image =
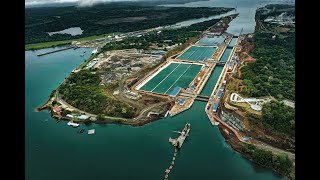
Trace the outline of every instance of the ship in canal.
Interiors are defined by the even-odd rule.
[[[182,146],[185,140],[189,133],[190,129],[190,123],[186,123],[186,124],[183,130],[182,131],[182,132],[177,131],[177,133],[181,134],[180,135],[179,137],[174,139],[170,138],[169,137],[169,142],[175,147],[180,149]]]

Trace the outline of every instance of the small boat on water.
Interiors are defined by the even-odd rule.
[[[92,130],[88,130],[88,134],[90,135],[95,133],[95,129],[90,129]]]
[[[77,127],[81,124],[71,122],[70,120],[67,124],[68,125],[73,127]]]
[[[81,54],[80,57],[83,57],[84,55],[85,54]]]
[[[81,129],[76,133],[80,133],[79,134],[84,132],[85,129]]]
[[[96,49],[94,49],[91,54],[93,54],[97,53],[98,50]]]

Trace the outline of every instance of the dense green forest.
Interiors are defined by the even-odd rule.
[[[260,18],[264,20],[265,19],[269,16],[277,16],[281,14],[285,11],[288,16],[295,16],[295,6],[286,4],[269,4],[271,5],[267,5],[264,7],[271,10],[270,12],[265,14],[261,14]]]
[[[103,89],[99,86],[100,78],[98,75],[92,73],[87,70],[83,70],[79,72],[71,74],[62,85],[58,88],[60,97],[73,106],[82,110],[95,114],[102,114],[110,116],[119,117],[131,118],[134,113],[134,109],[130,106],[124,103],[109,97],[104,94]]]
[[[115,32],[127,32],[151,28],[166,25],[170,25],[185,20],[210,16],[228,12],[233,8],[223,8],[219,7],[215,8],[202,7],[196,8],[180,7],[143,6],[127,3],[113,3],[111,4],[101,4],[91,7],[53,7],[29,8],[25,10],[25,44],[52,41],[72,39]],[[72,27],[79,27],[84,30],[82,35],[73,36],[66,34],[57,34],[50,36],[46,32],[53,32],[66,29]]]
[[[250,54],[257,60],[254,62],[246,65],[241,68],[243,82],[246,86],[241,93],[247,96],[253,97],[270,96],[276,97],[277,101],[272,101],[263,105],[261,117],[252,116],[251,119],[265,129],[270,132],[282,135],[287,135],[291,137],[295,137],[295,113],[294,109],[283,104],[280,100],[287,99],[295,100],[295,36],[294,27],[281,27],[276,24],[269,24],[266,28],[257,30],[252,38],[248,38],[244,45],[247,43],[252,44],[254,48]],[[271,5],[266,7],[276,10],[280,12],[287,12],[288,8],[292,11],[292,6]],[[280,28],[286,29],[286,31],[280,32],[275,31]],[[266,16],[273,13],[271,10]],[[280,9],[285,9],[284,11]]]
[[[102,49],[104,51],[108,50],[127,49],[131,48],[142,49],[149,49],[149,46],[154,43],[155,44],[162,45],[162,43],[165,43],[165,40],[172,40],[171,44],[177,44],[186,42],[190,38],[200,34],[200,33],[208,28],[213,25],[221,19],[213,19],[211,20],[210,20],[194,24],[190,26],[177,29],[175,29],[165,30],[160,33],[155,32],[149,33],[140,37],[129,37],[122,41],[116,41],[105,45]]]
[[[250,154],[252,157],[254,162],[265,167],[271,167],[281,174],[287,176],[291,179],[293,178],[290,176],[292,165],[292,163],[288,156],[289,155],[283,154],[277,155],[272,153],[271,151],[266,151],[261,149],[257,149],[254,145],[250,144],[243,144],[242,149],[243,152],[246,153]]]
[[[243,75],[244,84],[247,86],[242,93],[249,96],[255,96],[257,97],[262,96],[271,95],[279,99],[286,98],[293,100],[295,100],[295,32],[280,33],[285,37],[272,39],[273,33],[257,32],[254,36],[252,41],[254,45],[254,49],[251,55],[258,60],[257,61],[248,65],[243,67],[241,71]]]
[[[254,48],[251,54],[257,61],[246,66],[241,69],[243,76],[244,84],[248,87],[244,89],[243,94],[250,96],[257,96],[255,97],[271,95],[280,100],[284,98],[295,100],[295,27],[290,27],[280,26],[276,24],[272,24],[264,23],[264,27],[268,29],[261,30],[257,29],[252,39],[248,39],[248,42],[254,45]],[[259,20],[263,22],[265,18],[271,15],[280,14],[284,12],[290,12],[294,14],[295,10],[293,5],[267,5],[266,8],[271,10],[266,13],[262,11],[257,11],[256,18],[260,18]],[[286,31],[278,32],[279,27]]]
[[[289,135],[293,137],[295,136],[295,110],[292,108],[283,104],[284,103],[276,101],[272,101],[263,105],[262,114],[262,124],[263,122],[265,128],[270,131],[273,132],[278,132],[283,133]]]

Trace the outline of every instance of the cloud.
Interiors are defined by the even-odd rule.
[[[136,0],[25,0],[25,6],[46,5],[44,4],[56,4],[71,3],[75,3],[79,5],[80,6],[90,6],[94,5],[98,3],[105,2],[129,1],[138,1]]]

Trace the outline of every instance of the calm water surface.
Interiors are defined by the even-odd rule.
[[[79,27],[73,27],[63,30],[55,32],[49,32],[47,33],[51,36],[55,34],[70,34],[71,36],[80,35],[82,34],[83,30]]]
[[[256,167],[250,162],[234,151],[225,142],[219,130],[211,125],[204,111],[205,102],[195,102],[191,109],[174,117],[169,117],[141,127],[133,127],[121,125],[97,125],[93,124],[89,126],[81,125],[81,128],[90,129],[95,127],[96,133],[90,136],[86,133],[77,134],[77,129],[72,128],[64,122],[56,123],[46,111],[38,113],[33,110],[45,101],[52,90],[56,88],[71,71],[88,57],[79,57],[84,48],[75,50],[72,49],[40,57],[35,56],[38,52],[27,51],[25,54],[26,58],[26,87],[25,91],[26,99],[26,109],[25,160],[26,180],[54,180],[58,179],[75,180],[100,179],[136,179],[145,180],[162,179],[165,170],[171,161],[173,150],[172,146],[168,143],[168,138],[176,136],[172,131],[182,129],[186,122],[190,122],[192,130],[182,150],[178,155],[174,169],[170,175],[170,179],[210,179],[214,177],[218,179],[235,179],[242,178],[248,180],[255,180],[260,179],[270,180],[282,179],[270,170],[263,169]]]
[[[36,113],[34,109],[46,101],[49,95],[70,73],[76,67],[91,55],[86,53],[84,57],[79,57],[85,49],[80,48],[75,50],[71,49],[44,56],[36,57],[38,53],[53,50],[25,51],[25,79],[26,83],[25,92],[26,103],[25,110],[26,131],[25,136],[25,170],[26,180],[89,180],[97,180],[101,179],[120,180],[134,179],[145,180],[158,180],[163,179],[165,170],[171,161],[173,150],[172,146],[168,143],[168,138],[176,136],[173,130],[181,130],[187,121],[191,123],[190,135],[178,155],[172,172],[168,178],[175,180],[214,179],[225,180],[237,179],[252,180],[269,180],[284,179],[270,170],[257,167],[230,148],[217,128],[212,126],[204,111],[206,103],[196,101],[191,109],[173,117],[169,117],[141,127],[133,127],[121,125],[99,125],[93,124],[89,126],[81,125],[86,131],[82,134],[77,134],[77,129],[72,128],[64,122],[56,123],[47,112]],[[87,134],[87,129],[95,128],[97,132],[93,135]],[[248,19],[244,24],[236,25],[240,27],[246,24],[252,24],[253,19]],[[252,6],[250,10],[253,18],[256,7]],[[246,31],[252,29],[250,25]],[[86,49],[90,53],[92,49]]]

